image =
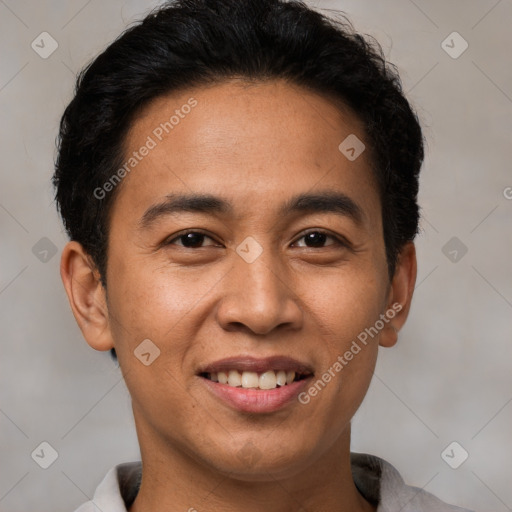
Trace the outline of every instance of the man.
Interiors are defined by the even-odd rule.
[[[93,500],[79,508],[80,512],[232,510],[279,512],[295,510],[332,512],[458,510],[421,490],[407,486],[393,466],[374,456],[350,453],[350,423],[370,384],[379,346],[393,347],[408,315],[416,277],[415,237],[418,227],[418,177],[423,158],[422,133],[416,117],[401,91],[399,79],[376,45],[300,3],[275,0],[185,0],[164,5],[122,35],[79,75],[75,97],[63,115],[54,183],[59,208],[71,240],[62,253],[61,274],[75,318],[91,348],[110,351],[117,358],[131,397],[142,461],[114,466],[99,486]]]

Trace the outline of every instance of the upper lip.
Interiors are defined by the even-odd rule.
[[[204,365],[199,369],[198,373],[211,373],[226,372],[230,370],[249,371],[259,373],[263,373],[270,370],[275,370],[294,371],[299,374],[313,374],[313,369],[309,364],[299,361],[290,357],[279,355],[263,358],[258,358],[250,356],[232,357],[223,359]]]

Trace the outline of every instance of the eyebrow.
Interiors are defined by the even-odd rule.
[[[208,194],[193,193],[184,195],[168,194],[164,201],[148,208],[140,219],[139,224],[142,229],[147,229],[160,218],[164,216],[182,213],[202,213],[220,216],[232,213],[234,209],[230,202],[220,197]],[[352,219],[358,225],[362,225],[364,217],[363,210],[357,203],[344,193],[329,191],[321,191],[314,193],[304,193],[291,198],[284,203],[279,210],[279,216],[288,216],[298,213],[332,213]]]

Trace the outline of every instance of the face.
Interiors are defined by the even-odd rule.
[[[379,199],[368,149],[353,161],[337,148],[350,135],[366,141],[360,121],[346,109],[342,110],[323,97],[280,81],[247,85],[235,80],[211,87],[192,89],[153,101],[134,122],[126,141],[126,160],[132,157],[138,160],[123,179],[111,211],[107,276],[108,337],[115,348],[132,398],[133,409],[142,450],[168,450],[186,453],[203,466],[250,481],[266,475],[291,475],[307,468],[348,432],[349,423],[367,391],[374,367],[379,343],[390,337],[394,322],[387,313],[397,296],[388,278]]]

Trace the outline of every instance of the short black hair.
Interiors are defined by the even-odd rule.
[[[80,242],[95,263],[105,287],[110,211],[119,186],[98,199],[94,191],[100,189],[124,163],[126,135],[136,115],[156,97],[193,87],[212,85],[237,77],[253,81],[282,79],[349,107],[363,124],[382,207],[383,230],[389,277],[393,277],[400,250],[405,243],[413,240],[418,231],[419,209],[417,202],[419,172],[424,158],[423,136],[418,119],[404,94],[397,69],[385,59],[382,49],[373,38],[356,33],[347,18],[339,13],[336,19],[324,15],[298,0],[179,0],[164,3],[125,31],[78,74],[74,97],[65,110],[60,123],[53,183],[56,189],[56,201],[69,237]]]

